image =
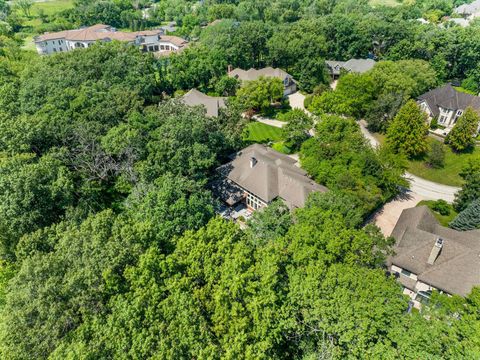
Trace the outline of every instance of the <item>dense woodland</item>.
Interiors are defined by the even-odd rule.
[[[178,22],[177,34],[192,40],[189,49],[160,59],[122,43],[97,44],[88,49],[44,57],[22,49],[22,16],[4,1],[0,0],[0,353],[1,359],[223,359],[480,359],[480,288],[475,288],[467,298],[433,294],[431,302],[420,311],[407,312],[409,299],[383,266],[394,240],[383,236],[376,227],[364,224],[373,211],[397,195],[401,186],[408,186],[402,177],[409,152],[396,147],[402,115],[415,119],[417,108],[408,100],[445,81],[456,81],[472,91],[480,90],[480,21],[466,28],[438,25],[461,1],[442,0],[406,1],[396,7],[371,7],[367,1],[347,0],[204,1],[168,0],[153,4],[143,1],[77,0],[73,8],[44,18],[40,31],[65,29],[98,23],[133,29],[154,27],[171,20]],[[297,79],[312,112],[321,117],[312,138],[304,135],[313,122],[304,116],[289,130],[291,146],[299,151],[302,165],[316,181],[329,187],[329,193],[311,195],[306,207],[290,213],[280,201],[254,215],[246,230],[215,215],[218,204],[207,186],[217,168],[232,152],[246,145],[242,134],[246,121],[240,113],[265,103],[251,94],[265,93],[262,81],[246,91],[225,76],[228,65],[245,68],[269,65],[284,68]],[[352,57],[377,59],[381,62],[367,75],[343,75],[335,91],[329,91],[324,59],[346,60]],[[454,203],[459,211],[469,211],[458,227],[478,215],[480,192],[480,159],[464,171],[465,184]],[[204,108],[183,106],[175,96],[195,87],[207,93],[232,96],[218,118],[206,118]],[[354,119],[366,117],[371,128],[388,133],[386,146],[373,150],[364,139]],[[141,9],[151,7],[149,20],[142,19]],[[427,26],[414,20],[421,16],[431,19]]]

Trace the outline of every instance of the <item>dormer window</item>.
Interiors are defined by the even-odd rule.
[[[463,112],[462,110],[458,110],[457,112],[457,116],[460,116],[464,113]]]

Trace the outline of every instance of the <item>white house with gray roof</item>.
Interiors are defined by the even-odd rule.
[[[429,121],[435,118],[438,119],[438,124],[445,127],[447,133],[451,130],[459,118],[468,106],[480,114],[480,97],[462,92],[458,91],[451,84],[447,84],[443,86],[429,91],[418,98],[418,103],[422,110],[427,114]]]
[[[421,304],[427,302],[433,290],[452,295],[467,296],[474,286],[480,286],[480,230],[459,231],[441,226],[426,206],[420,206],[403,211],[392,233],[396,241],[394,248],[395,254],[387,260],[388,268],[397,278],[403,287],[404,293],[410,296],[415,307],[419,308]]]
[[[206,111],[206,115],[212,117],[217,117],[221,108],[226,108],[225,97],[217,97],[209,96],[195,89],[190,89],[181,99],[183,103],[189,106],[203,106]]]
[[[261,144],[253,144],[235,154],[232,161],[222,166],[218,170],[221,178],[214,184],[213,189],[217,196],[231,207],[240,202],[244,202],[252,212],[268,205],[275,199],[282,199],[290,209],[304,206],[309,194],[313,192],[326,192],[327,188],[318,184],[308,177],[304,170],[296,166],[296,160]]]
[[[228,76],[235,78],[241,81],[251,81],[259,79],[261,77],[268,77],[277,78],[281,80],[284,86],[284,97],[297,91],[297,86],[295,81],[292,76],[283,70],[278,68],[266,67],[267,68],[257,69],[252,68],[248,70],[245,70],[238,68],[232,70],[229,67]]]
[[[341,61],[329,60],[325,61],[329,73],[333,79],[337,79],[340,75],[342,71],[358,73],[363,73],[368,71],[372,69],[376,63],[373,59],[351,59],[347,61]]]

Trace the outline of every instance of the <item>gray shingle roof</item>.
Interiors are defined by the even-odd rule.
[[[189,106],[194,106],[203,105],[206,109],[206,115],[213,117],[217,117],[219,114],[219,109],[226,106],[225,102],[225,98],[221,97],[215,97],[209,96],[195,89],[191,89],[190,91],[185,94],[182,98],[183,103]]]
[[[458,231],[441,226],[426,206],[421,206],[403,211],[391,235],[397,240],[394,249],[396,254],[388,259],[388,264],[394,264],[417,275],[419,280],[451,294],[467,295],[471,291],[472,287],[480,285],[480,230],[464,231]],[[443,238],[443,246],[439,255],[432,266],[426,262],[438,237]]]
[[[373,68],[376,63],[373,59],[351,59],[345,62],[341,61],[329,60],[325,61],[330,70],[333,75],[339,75],[342,68],[350,72],[363,73]]]
[[[460,109],[465,110],[468,106],[480,112],[480,97],[457,91],[450,83],[443,86],[429,91],[418,98],[421,101],[426,101],[434,116],[439,116],[439,107],[447,109],[456,110]]]
[[[458,14],[466,15],[470,15],[480,11],[480,0],[476,0],[469,4],[465,4],[461,5],[454,9],[454,12]]]
[[[273,77],[278,78],[283,81],[287,78],[292,78],[288,73],[283,70],[278,68],[266,67],[258,70],[252,68],[248,70],[244,70],[239,68],[237,68],[229,72],[228,75],[231,77],[235,77],[243,81],[248,81],[257,80],[260,76],[269,77]]]
[[[305,171],[295,165],[296,161],[288,156],[280,153],[263,145],[258,144],[254,144],[236,153],[232,162],[222,166],[219,170],[224,173],[227,178],[261,199],[265,202],[268,203],[278,197],[282,198],[290,208],[299,207],[303,207],[309,194],[315,191],[326,192],[327,188],[316,183],[308,177]],[[257,162],[252,168],[250,163],[252,158]]]

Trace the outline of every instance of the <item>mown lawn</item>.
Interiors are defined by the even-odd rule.
[[[370,0],[369,3],[372,6],[396,6],[400,5],[400,2],[396,0]]]
[[[258,143],[277,142],[282,140],[282,129],[280,128],[268,125],[258,122],[250,122],[246,127],[243,134],[243,137],[245,141],[257,142]]]
[[[32,7],[31,11],[31,15],[35,17],[39,15],[39,9],[42,9],[46,15],[52,15],[67,9],[74,7],[74,0],[49,0],[51,1],[36,2]]]
[[[435,217],[439,222],[442,226],[448,227],[448,225],[457,215],[457,213],[449,203],[450,213],[451,214],[446,215],[442,215],[433,209],[434,205],[436,201],[430,200],[423,200],[416,205],[419,206],[425,205],[429,207]]]
[[[444,146],[445,150],[445,164],[443,168],[436,169],[428,166],[424,159],[420,160],[413,160],[409,161],[408,171],[413,174],[425,179],[446,185],[457,186],[461,186],[463,182],[459,174],[467,163],[468,159],[475,157],[480,158],[480,150],[478,147],[471,153],[464,153],[458,154],[453,152],[448,146]],[[437,142],[439,141],[429,137],[428,142]]]

